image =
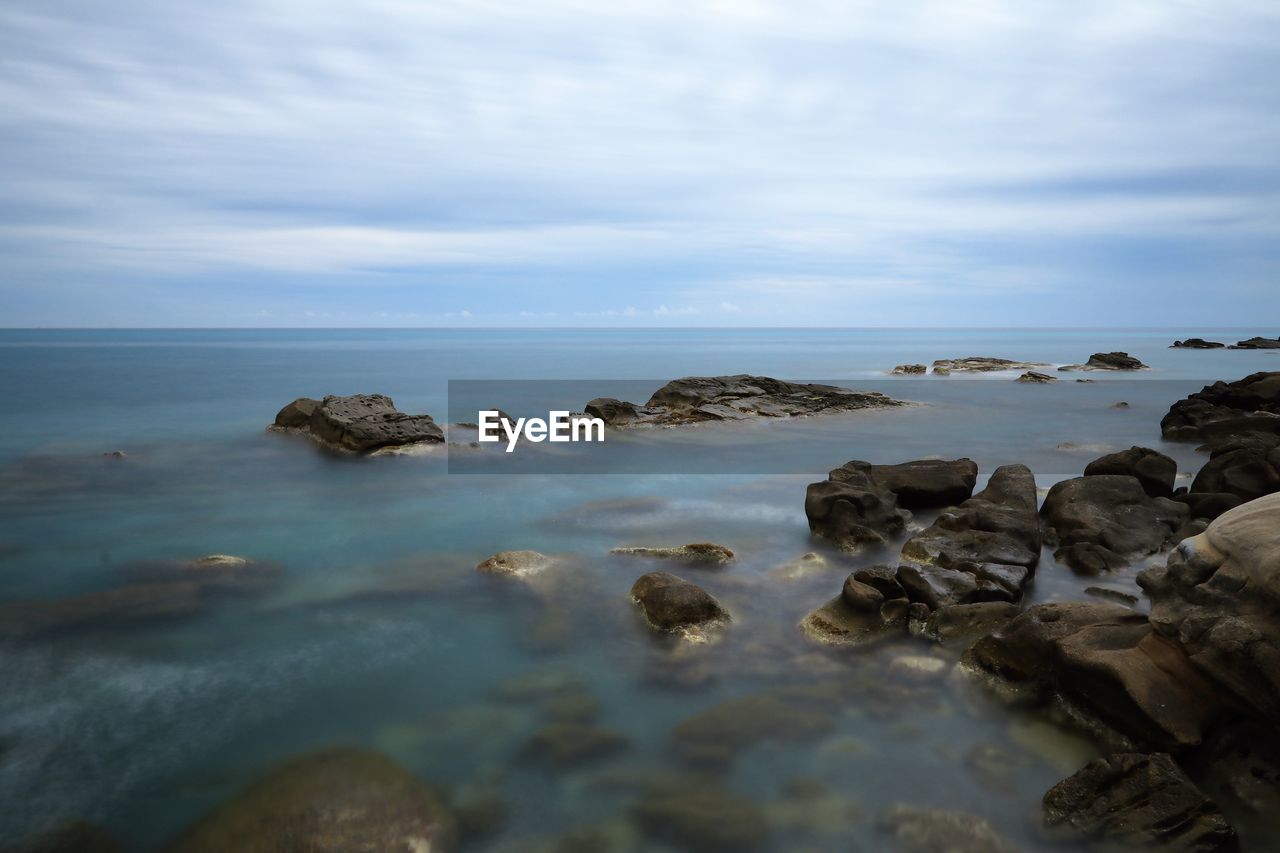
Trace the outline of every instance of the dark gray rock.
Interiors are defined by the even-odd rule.
[[[841,596],[845,603],[855,611],[864,612],[879,612],[881,606],[886,600],[884,595],[877,588],[857,580],[852,572],[843,584]]]
[[[1210,450],[1211,457],[1201,468],[1191,486],[1189,496],[1200,494],[1229,494],[1239,498],[1241,503],[1280,491],[1280,435],[1257,437],[1253,442],[1239,439],[1220,442]]]
[[[1255,373],[1235,382],[1218,381],[1174,403],[1161,421],[1162,434],[1167,440],[1201,441],[1254,432],[1273,435],[1280,434],[1280,379],[1280,371]]]
[[[409,415],[398,411],[389,397],[376,395],[326,396],[321,402],[308,398],[300,398],[281,409],[271,429],[304,433],[326,447],[345,452],[367,453],[387,448],[416,444],[439,443],[444,441],[444,433],[429,415]]]
[[[1150,369],[1145,364],[1135,357],[1123,352],[1112,352],[1108,353],[1093,353],[1085,364],[1071,365],[1066,365],[1059,367],[1059,371],[1079,371],[1114,370],[1129,371]]]
[[[1055,558],[1079,573],[1090,574],[1121,568],[1137,558],[1156,553],[1172,544],[1175,533],[1189,517],[1187,505],[1164,498],[1150,498],[1137,478],[1123,475],[1099,474],[1058,482],[1050,490],[1041,509],[1047,543],[1056,547]]]
[[[989,601],[945,606],[930,612],[922,631],[923,635],[944,644],[965,642],[994,632],[1016,617],[1022,611],[1017,605],[1002,601]]]
[[[954,372],[988,372],[1010,370],[1025,370],[1037,367],[1048,366],[1043,363],[1019,361],[1001,358],[989,357],[965,357],[954,359],[940,359],[932,362],[933,372],[943,374]]]
[[[1183,340],[1176,340],[1169,348],[1215,349],[1225,347],[1224,343],[1207,340],[1193,337]]]
[[[1200,792],[1168,754],[1124,753],[1095,760],[1045,793],[1043,801],[1045,823],[1052,836],[1063,841],[1083,841],[1126,848],[1147,847],[1190,853],[1236,850],[1236,834],[1216,805]]]
[[[960,503],[971,496],[975,487],[978,470],[976,463],[966,458],[952,460],[919,460],[887,465],[875,464],[855,459],[828,473],[831,481],[861,483],[868,479],[876,485],[893,493],[899,506],[909,509],[938,508]]]
[[[1230,347],[1230,349],[1280,349],[1280,338],[1265,338],[1260,336],[1256,336],[1251,338],[1239,341]]]
[[[631,597],[640,607],[650,625],[659,630],[670,631],[696,627],[730,620],[729,614],[714,597],[698,586],[667,572],[651,572],[640,577],[631,588]]]
[[[1028,371],[1019,376],[1016,381],[1024,383],[1039,384],[1053,383],[1059,381],[1057,378],[1047,374],[1033,371]]]
[[[1102,475],[1126,475],[1136,477],[1146,493],[1152,497],[1172,497],[1177,471],[1177,464],[1173,459],[1150,448],[1135,446],[1125,450],[1105,455],[1089,463],[1084,470],[1085,476]]]
[[[589,416],[599,418],[609,425],[618,426],[634,422],[640,417],[635,404],[613,398],[595,398],[586,404],[583,411]]]

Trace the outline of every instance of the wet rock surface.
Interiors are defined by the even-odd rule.
[[[1047,543],[1056,548],[1055,558],[1079,573],[1092,574],[1123,568],[1135,559],[1156,553],[1173,544],[1177,532],[1188,518],[1189,511],[1184,504],[1163,497],[1151,498],[1137,477],[1111,474],[1096,474],[1058,482],[1050,490],[1041,509]]]
[[[1065,365],[1058,368],[1059,371],[1087,371],[1108,370],[1129,371],[1150,369],[1143,363],[1139,359],[1124,352],[1093,353],[1085,364]]]
[[[794,383],[762,376],[736,375],[709,377],[687,377],[671,381],[656,391],[644,405],[608,398],[596,398],[586,405],[585,412],[613,427],[629,427],[641,425],[664,426],[713,421],[730,421],[760,418],[792,417],[905,405],[878,392],[862,392],[831,385]]]
[[[1123,753],[1096,760],[1047,791],[1043,801],[1045,824],[1052,838],[1067,841],[1086,841],[1117,846],[1203,853],[1236,849],[1236,834],[1216,805],[1202,794],[1168,754]]]
[[[1203,441],[1252,433],[1280,435],[1280,371],[1255,373],[1234,382],[1218,381],[1174,403],[1161,421],[1161,432],[1166,439],[1185,441]]]
[[[554,559],[536,551],[529,550],[501,551],[476,565],[476,571],[486,574],[520,578],[535,576],[556,563]]]
[[[1153,449],[1137,446],[1125,450],[1105,455],[1089,463],[1084,470],[1085,476],[1102,475],[1126,475],[1136,477],[1148,496],[1155,497],[1172,497],[1177,473],[1177,464],[1173,459]]]
[[[1037,384],[1053,383],[1059,381],[1057,378],[1047,374],[1033,371],[1028,371],[1019,376],[1016,381],[1024,383]]]
[[[299,398],[280,410],[271,429],[304,434],[326,447],[343,452],[368,453],[387,448],[418,444],[443,443],[444,433],[429,415],[409,415],[397,410],[391,398],[380,394],[361,395],[327,396],[318,401],[310,398]]]
[[[1268,338],[1256,336],[1251,338],[1239,341],[1230,347],[1230,349],[1280,349],[1280,338]]]
[[[640,577],[631,588],[631,597],[640,607],[646,619],[653,628],[666,631],[694,628],[727,621],[731,618],[727,610],[712,596],[700,587],[674,575],[664,572],[651,572]]]
[[[725,546],[713,543],[693,543],[687,545],[671,547],[616,547],[609,550],[611,554],[679,561],[693,565],[718,566],[726,564],[734,559],[734,552]]]
[[[1225,344],[1221,342],[1211,341],[1196,337],[1192,337],[1184,340],[1176,340],[1169,348],[1209,349],[1216,349],[1225,347]]]

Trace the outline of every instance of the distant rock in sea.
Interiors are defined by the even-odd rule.
[[[1112,352],[1108,353],[1093,353],[1085,364],[1065,365],[1058,368],[1059,371],[1080,371],[1113,370],[1128,371],[1149,369],[1149,367],[1136,358],[1124,352]]]
[[[1280,349],[1280,338],[1272,338],[1270,339],[1256,336],[1249,339],[1239,341],[1228,348],[1232,349]]]
[[[391,398],[380,394],[360,395],[328,396],[319,401],[309,398],[299,398],[281,409],[269,430],[304,434],[328,448],[347,453],[369,453],[383,449],[418,444],[443,443],[443,431],[428,414],[410,415],[397,410]]]
[[[1019,376],[1016,381],[1024,383],[1033,383],[1040,384],[1058,382],[1057,378],[1047,374],[1033,371],[1028,371]]]
[[[1039,362],[1028,362],[992,357],[963,357],[963,358],[935,360],[932,365],[934,374],[946,375],[952,372],[985,372],[1009,370],[1027,370],[1032,368],[1049,366]]]
[[[1225,344],[1220,342],[1210,341],[1200,338],[1189,338],[1185,340],[1176,340],[1169,348],[1211,349],[1225,348]]]

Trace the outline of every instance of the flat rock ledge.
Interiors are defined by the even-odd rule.
[[[444,432],[428,414],[411,415],[398,411],[390,397],[379,394],[345,396],[326,396],[321,400],[299,398],[281,409],[269,429],[273,431],[298,433],[308,437],[325,447],[339,452],[365,454],[413,445],[426,445],[444,443]]]
[[[672,547],[617,547],[610,549],[610,554],[679,561],[693,565],[714,566],[724,565],[736,558],[734,552],[725,546],[713,543],[692,543],[687,545]]]
[[[612,398],[596,398],[587,403],[584,408],[586,415],[602,419],[609,427],[672,426],[709,422],[795,417],[907,405],[878,392],[864,392],[831,385],[794,383],[762,376],[737,375],[708,377],[687,377],[671,381],[655,392],[645,404],[641,405]]]

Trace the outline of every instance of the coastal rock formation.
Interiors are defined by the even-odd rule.
[[[495,575],[521,578],[530,577],[540,573],[555,563],[552,558],[533,550],[500,551],[475,566],[478,572]]]
[[[1280,349],[1280,338],[1274,338],[1270,339],[1259,336],[1240,341],[1228,348],[1231,349]]]
[[[1024,383],[1043,384],[1047,383],[1058,382],[1058,378],[1043,373],[1032,371],[1028,371],[1019,376],[1016,381]]]
[[[1151,622],[1158,632],[1183,650],[1197,670],[1275,730],[1280,728],[1280,495],[1271,495],[1232,509],[1211,523],[1202,534],[1182,542],[1164,566],[1145,570],[1137,579],[1152,601]]]
[[[1134,559],[1158,552],[1170,545],[1189,514],[1186,505],[1163,497],[1151,498],[1134,475],[1095,474],[1059,482],[1050,489],[1041,510],[1047,543],[1056,547],[1055,558],[1079,573],[1092,574],[1124,567]]]
[[[378,752],[354,749],[335,749],[300,757],[273,771],[191,826],[171,848],[176,853],[222,853],[233,850],[243,853],[274,853],[281,850],[305,850],[317,853],[345,853],[358,850],[452,851],[457,844],[454,820],[434,794],[411,773]]]
[[[586,404],[585,412],[613,427],[644,425],[661,426],[713,421],[728,421],[767,417],[791,417],[905,405],[878,392],[862,392],[831,385],[793,383],[767,377],[736,375],[712,377],[687,377],[671,381],[657,390],[643,406],[610,398],[597,398]]]
[[[650,838],[678,850],[695,851],[757,851],[767,847],[771,829],[767,817],[755,803],[728,790],[717,780],[701,776],[667,778],[648,787],[633,806],[632,815],[642,832]]]
[[[1254,433],[1280,435],[1280,371],[1255,373],[1234,382],[1218,381],[1173,404],[1161,422],[1162,435],[1166,440],[1199,441]]]
[[[1162,850],[1208,853],[1235,849],[1237,835],[1215,804],[1202,794],[1168,754],[1123,753],[1097,759],[1049,790],[1043,800],[1045,825],[1054,839],[1126,847],[1157,847]]]
[[[1280,491],[1280,434],[1269,435],[1262,434],[1215,441],[1206,446],[1211,456],[1197,474],[1186,497],[1188,502],[1203,501],[1203,495],[1228,495],[1235,498],[1237,503],[1242,503]]]
[[[934,609],[945,605],[995,600],[1018,601],[1039,560],[1041,538],[1034,476],[1025,465],[1006,465],[994,471],[985,490],[941,514],[931,526],[908,540],[902,551],[902,562],[896,577],[913,601],[921,602]]]
[[[829,479],[841,482],[861,482],[863,474],[879,487],[886,489],[895,495],[899,506],[909,509],[940,508],[964,501],[971,496],[976,483],[978,465],[968,458],[952,460],[919,460],[896,464],[878,465],[859,460],[853,460],[829,472]]]
[[[640,577],[631,588],[630,596],[640,607],[646,619],[652,627],[666,632],[698,627],[714,623],[729,621],[730,615],[713,596],[694,584],[667,572],[651,572]]]
[[[1126,450],[1105,455],[1089,463],[1084,470],[1085,476],[1106,475],[1125,475],[1135,477],[1149,497],[1172,497],[1177,471],[1177,464],[1172,458],[1149,448],[1134,446]]]
[[[1150,369],[1145,364],[1135,357],[1123,352],[1112,352],[1108,353],[1093,353],[1085,364],[1065,365],[1058,368],[1059,371],[1080,371],[1113,370],[1128,371]]]
[[[897,366],[892,369],[891,374],[896,375],[922,375],[926,373],[927,369],[926,365],[920,364],[906,364]]]
[[[735,556],[734,552],[725,546],[713,543],[694,543],[673,547],[618,547],[610,549],[611,554],[634,556],[681,561],[692,565],[721,566],[733,560]]]
[[[935,360],[932,364],[933,372],[944,375],[954,371],[965,372],[987,372],[1007,370],[1027,370],[1048,365],[1037,362],[1028,362],[992,357],[963,357],[965,358]]]
[[[1212,349],[1223,348],[1226,344],[1219,342],[1206,340],[1201,338],[1194,337],[1183,340],[1176,340],[1169,348]]]
[[[305,434],[324,446],[344,452],[367,453],[385,448],[424,443],[440,443],[444,441],[443,431],[429,415],[409,415],[398,411],[390,397],[375,395],[327,396],[320,401],[301,397],[280,410],[271,429]]]
[[[978,641],[964,653],[965,669],[988,676],[1016,697],[1032,704],[1062,704],[1070,717],[1121,743],[1129,741],[1169,751],[1199,745],[1209,725],[1224,712],[1225,705],[1210,681],[1195,668],[1175,643],[1153,629],[1145,616],[1119,604],[1074,602],[1045,604],[1030,608],[998,631]]]

